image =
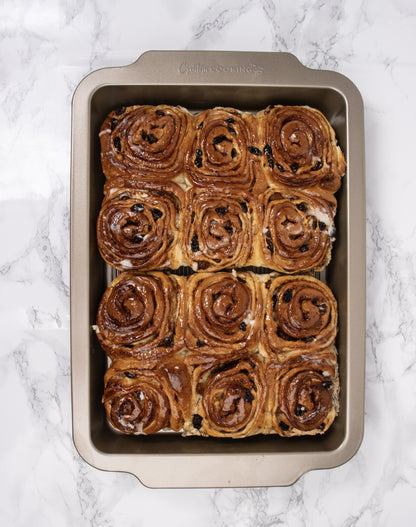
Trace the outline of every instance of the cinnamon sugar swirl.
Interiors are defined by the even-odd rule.
[[[176,267],[179,247],[180,212],[184,204],[184,199],[182,189],[173,183],[160,184],[145,182],[138,182],[132,178],[116,177],[107,182],[104,189],[105,197],[97,221],[97,244],[102,257],[110,265],[120,270],[127,270],[132,269],[143,270],[158,269],[166,267]]]
[[[211,271],[244,266],[252,253],[253,209],[253,202],[247,193],[230,193],[218,190],[190,189],[186,195],[186,215],[184,219],[184,229],[182,241],[182,249],[186,262],[195,270]]]
[[[327,347],[333,343],[337,334],[338,313],[336,300],[331,290],[322,282],[310,276],[282,276],[272,279],[266,296],[262,341],[264,348],[269,356],[273,358],[286,353],[301,350],[305,352],[319,350]]]
[[[316,187],[333,192],[339,189],[346,166],[344,156],[337,143],[334,130],[324,115],[319,110],[305,106],[286,106],[279,105],[270,107],[258,113],[258,119],[264,143],[263,151],[267,159],[265,166],[266,174],[269,182],[291,187],[301,188]]]
[[[119,275],[110,285],[105,292],[99,305],[97,317],[97,337],[102,347],[111,359],[130,358],[135,358],[140,360],[168,355],[182,349],[185,323],[183,302],[184,296],[183,278],[167,275],[161,272],[155,272],[151,274],[124,272]]]
[[[337,358],[335,348],[331,347],[323,351],[304,354],[298,353],[290,357],[282,363],[270,363],[267,372],[268,384],[270,392],[270,415],[272,429],[280,435],[285,437],[322,434],[331,426],[338,412],[339,383],[338,374]]]
[[[270,189],[259,198],[262,208],[262,253],[266,266],[284,273],[293,273],[313,270],[318,271],[322,270],[330,261],[335,232],[334,218],[335,202],[329,203],[325,200],[309,193],[297,191],[278,191],[274,189]]]
[[[228,188],[236,191],[258,189],[265,189],[265,182],[261,167],[258,131],[255,118],[251,113],[242,112],[232,108],[218,108],[205,110],[194,117],[191,144],[186,156],[185,168],[191,181],[195,186],[207,188]]]
[[[185,434],[218,437],[242,438],[259,433],[263,430],[265,419],[267,392],[263,362],[257,358],[242,358],[238,361],[218,361],[197,366],[194,371],[192,381],[193,387],[192,420],[186,425]]]
[[[104,121],[100,131],[102,169],[107,178],[119,175],[138,175],[141,179],[162,181],[176,177],[183,169],[183,156],[187,148],[191,118],[189,112],[182,107],[165,105],[152,106],[148,105],[121,107],[111,112]]]
[[[128,360],[115,361],[105,374],[103,401],[109,422],[116,429],[127,434],[151,434],[164,429],[179,431],[183,426],[186,420],[189,420],[191,399],[190,382],[189,372],[181,360],[173,358],[165,358],[161,360],[144,362]]]
[[[188,309],[186,339],[186,345],[193,357],[208,356],[231,358],[255,350],[259,341],[259,334],[263,304],[261,287],[254,274],[249,272],[232,274],[220,272],[221,273],[196,273],[187,280],[186,304]]]

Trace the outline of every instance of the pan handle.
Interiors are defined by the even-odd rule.
[[[293,54],[282,52],[239,52],[217,51],[148,51],[143,54],[131,65],[123,67],[123,78],[127,77],[129,82],[135,83],[168,84],[226,84],[251,85],[255,84],[276,83],[276,79],[284,78],[285,85],[299,82],[308,68],[302,65]]]

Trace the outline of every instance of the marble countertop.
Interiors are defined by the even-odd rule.
[[[218,1],[164,0],[140,1],[46,0],[42,2],[3,0],[0,5],[0,77],[1,123],[0,228],[2,248],[0,256],[1,399],[6,402],[2,406],[0,521],[3,526],[123,526],[186,525],[252,527],[327,525],[331,526],[414,525],[416,506],[416,363],[416,219],[413,193],[416,185],[411,159],[415,148],[416,94],[416,6],[412,0],[344,0],[300,2],[291,0],[224,0]],[[129,64],[147,49],[187,49],[289,51],[310,68],[337,70],[350,78],[362,93],[365,111],[367,206],[367,327],[365,425],[364,440],[357,454],[342,467],[308,473],[288,488],[148,490],[133,475],[98,471],[82,461],[72,443],[69,323],[70,130],[72,93],[84,76],[97,68]]]

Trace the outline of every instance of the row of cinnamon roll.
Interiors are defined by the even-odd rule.
[[[317,193],[323,192],[334,193],[339,187],[345,171],[345,161],[331,125],[319,110],[305,106],[270,106],[255,114],[231,108],[217,107],[193,115],[183,107],[164,105],[142,105],[118,108],[107,116],[100,131],[102,169],[107,178],[129,175],[138,176],[141,180],[163,182],[173,180],[207,189],[212,187],[259,192],[276,185],[298,189],[312,188]]]
[[[237,359],[245,354],[257,354],[269,359],[282,360],[292,353],[300,350],[304,353],[318,351],[333,345],[337,332],[337,303],[330,289],[322,282],[310,276],[257,276],[250,272],[195,273],[187,278],[161,272],[145,273],[123,272],[113,281],[104,294],[98,309],[96,331],[99,342],[111,360],[126,359],[146,360],[174,354],[186,349],[189,354],[187,360],[196,362],[213,358]]]
[[[338,411],[339,384],[336,352],[333,346],[317,352],[295,353],[283,361],[267,360],[260,356],[243,356],[239,360],[215,359],[192,364],[175,355],[147,361],[125,360],[115,361],[107,371],[105,377],[105,388],[103,400],[109,421],[114,428],[126,434],[149,434],[164,430],[180,432],[184,435],[241,438],[259,434],[277,434],[285,437],[322,434],[331,426]]]
[[[111,362],[105,375],[103,400],[109,422],[115,429],[128,434],[150,434],[166,429],[188,435],[241,438],[257,434],[277,434],[284,437],[323,434],[331,425],[338,411],[339,385],[336,345],[338,316],[337,303],[329,287],[309,274],[323,269],[330,261],[335,232],[336,193],[345,171],[345,160],[332,128],[321,111],[305,106],[271,106],[255,114],[230,108],[219,107],[192,114],[183,107],[166,105],[121,107],[108,115],[100,130],[102,168],[106,179],[104,197],[97,221],[97,244],[104,261],[121,272],[107,289],[99,305],[95,330],[99,342]]]
[[[282,436],[313,435],[325,432],[333,422],[338,409],[338,391],[339,387],[336,350],[333,344],[337,333],[337,308],[335,299],[327,286],[318,280],[307,276],[266,276],[262,282],[252,273],[196,273],[187,279],[159,272],[141,274],[124,272],[117,277],[104,294],[98,310],[96,333],[102,347],[113,361],[106,374],[103,400],[109,421],[117,430],[130,434],[149,434],[164,429],[179,431],[184,435],[196,435],[239,438],[261,433],[276,433]]]
[[[269,189],[259,194],[218,189],[190,188],[185,192],[173,182],[159,183],[142,181],[129,177],[120,177],[108,180],[104,188],[105,195],[97,222],[97,238],[99,251],[106,262],[119,270],[133,269],[146,270],[166,268],[175,269],[181,266],[189,266],[196,270],[211,271],[249,266],[265,267],[284,273],[292,273],[323,269],[330,261],[335,232],[334,217],[336,210],[335,197],[324,199],[307,191]]]

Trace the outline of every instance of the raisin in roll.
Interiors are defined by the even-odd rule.
[[[185,426],[185,434],[219,437],[241,438],[260,433],[263,426],[266,407],[266,386],[263,363],[259,358],[242,358],[237,361],[216,361],[212,363],[202,364],[195,368],[192,382],[194,391],[192,409],[192,419]]]
[[[278,191],[270,189],[259,198],[262,205],[263,230],[262,235],[262,252],[266,266],[284,273],[293,273],[311,270],[320,271],[329,263],[335,231],[334,218],[335,203],[330,204],[325,200],[305,192],[293,191]]]
[[[183,361],[173,358],[156,361],[144,362],[129,360],[116,361],[105,373],[103,401],[108,419],[113,427],[126,434],[151,434],[164,429],[179,431],[183,426],[185,420],[189,420],[191,397],[191,387],[189,373]]]
[[[232,194],[213,189],[208,190],[198,189],[190,189],[186,194],[186,211],[182,244],[182,250],[188,264],[195,270],[202,270],[211,271],[244,266],[252,251],[252,233],[253,211],[252,201],[246,193]]]
[[[143,359],[152,358],[171,354],[182,348],[185,321],[183,304],[184,294],[183,278],[158,272],[150,274],[127,272],[123,272],[112,282],[105,292],[99,305],[97,317],[97,337],[102,347],[112,359],[130,358]]]
[[[218,107],[204,111],[194,117],[193,124],[192,140],[186,157],[185,168],[193,184],[200,187],[210,188],[212,187],[233,189],[237,191],[256,188],[265,189],[265,181],[261,166],[261,155],[255,117],[251,114],[242,112],[235,109]]]
[[[105,186],[105,197],[97,220],[97,242],[100,253],[105,261],[112,266],[120,270],[132,269],[143,270],[159,269],[165,267],[175,267],[177,262],[179,246],[180,211],[184,203],[183,192],[180,187],[172,183],[159,184],[140,182],[135,182],[134,179],[117,177],[109,180]]]
[[[223,272],[215,273],[204,273],[200,272],[188,277],[186,303],[188,308],[186,342],[188,349],[198,356],[209,355],[231,357],[240,356],[242,352],[253,351],[258,346],[263,303],[261,287],[254,274],[249,272],[232,274]]]
[[[299,354],[292,356],[283,363],[270,363],[267,372],[268,383],[271,396],[270,401],[271,424],[274,431],[284,437],[322,434],[331,426],[338,412],[339,384],[336,350],[332,347],[320,352],[316,352],[306,355]]]
[[[265,313],[262,340],[264,348],[269,356],[273,357],[301,349],[306,353],[327,347],[334,342],[337,332],[337,304],[334,296],[329,287],[322,282],[310,276],[281,276],[271,280],[265,302]]]
[[[273,184],[280,184],[291,187],[304,188],[317,186],[322,189],[334,192],[339,188],[346,168],[345,159],[336,139],[334,131],[326,118],[319,110],[305,106],[280,106],[270,107],[257,115],[264,143],[263,152],[266,157],[264,164],[268,180]]]
[[[153,106],[147,105],[122,107],[110,113],[105,120],[100,131],[102,169],[107,178],[119,175],[133,175],[138,176],[142,179],[150,179],[165,180],[174,177],[183,171],[184,159],[184,153],[187,149],[191,116],[183,107],[164,105]]]

